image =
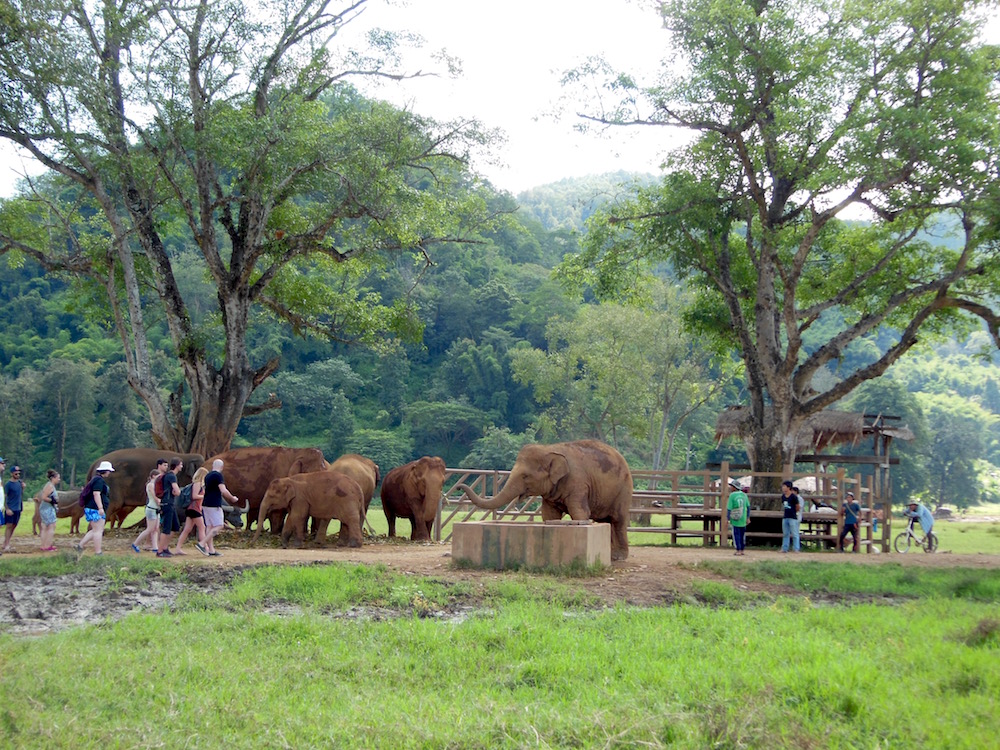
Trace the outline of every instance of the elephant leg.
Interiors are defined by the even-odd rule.
[[[319,546],[325,545],[328,532],[329,525],[332,519],[328,518],[319,518],[313,517],[312,522],[313,528],[315,532],[315,543]]]
[[[396,536],[396,532],[395,528],[396,522],[396,515],[387,508],[386,507],[385,512],[387,520],[388,530],[388,537],[392,538]]]
[[[561,520],[563,513],[553,504],[548,501],[543,499],[541,510],[541,516],[543,521],[556,521]]]

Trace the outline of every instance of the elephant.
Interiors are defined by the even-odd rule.
[[[305,473],[323,471],[329,467],[321,451],[315,448],[289,448],[276,447],[252,447],[231,449],[209,458],[206,464],[210,468],[215,459],[221,459],[224,463],[222,471],[227,488],[237,497],[247,502],[247,531],[257,518],[260,504],[272,480]],[[271,521],[271,530],[275,533],[280,532],[283,514],[277,511]]]
[[[397,517],[409,519],[412,528],[411,540],[430,540],[433,522],[436,518],[446,471],[445,462],[439,457],[425,456],[417,460],[391,470],[384,478],[380,494],[382,504],[388,523],[388,537],[395,537],[395,522]]]
[[[364,500],[361,488],[352,478],[339,472],[325,470],[271,480],[258,509],[257,529],[253,538],[255,542],[259,539],[265,519],[273,518],[275,514],[287,515],[281,533],[282,545],[286,548],[293,530],[301,547],[304,541],[307,520],[312,516],[316,530],[316,543],[320,545],[324,543],[329,522],[334,518],[340,520],[341,526],[338,546],[360,547],[362,543],[362,529]]]
[[[109,506],[106,510],[106,515],[109,521],[116,518],[123,520],[134,508],[144,506],[146,502],[145,486],[148,480],[149,472],[156,467],[156,459],[178,457],[185,463],[177,479],[180,485],[189,484],[195,472],[204,463],[204,458],[201,454],[191,453],[178,453],[146,448],[130,448],[113,451],[103,456],[93,463],[87,475],[88,482],[93,476],[97,465],[102,461],[110,461],[115,471],[108,475],[107,480],[109,487]]]
[[[330,465],[330,469],[346,474],[356,481],[360,486],[364,495],[364,506],[366,514],[376,488],[381,478],[378,465],[372,460],[358,454],[345,454],[337,459]]]
[[[633,488],[631,472],[625,459],[616,449],[598,441],[584,440],[546,445],[528,444],[520,450],[508,479],[499,494],[489,501],[484,500],[465,484],[457,485],[471,502],[482,508],[493,510],[502,508],[521,497],[537,496],[542,499],[541,514],[544,521],[558,520],[568,513],[573,520],[591,520],[610,523],[612,528],[611,560],[625,560],[628,556],[628,529]]]

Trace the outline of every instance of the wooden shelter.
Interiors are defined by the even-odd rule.
[[[871,516],[884,518],[886,532],[883,537],[883,549],[888,552],[888,545],[892,498],[890,467],[900,461],[890,455],[893,440],[911,440],[915,436],[907,426],[900,424],[900,417],[890,415],[828,410],[816,414],[807,419],[797,436],[800,450],[795,459],[796,464],[813,463],[816,489],[823,483],[820,478],[832,474],[837,467],[862,466],[871,472],[867,486],[860,489],[866,494],[857,496],[864,507],[871,509]],[[718,416],[716,427],[716,442],[729,438],[745,439],[749,433],[749,407],[729,407]],[[824,453],[830,446],[845,445],[855,446],[870,439],[872,443],[872,455]],[[792,477],[795,466],[785,466],[783,472],[784,477]],[[749,466],[731,465],[734,470],[749,469]],[[812,452],[804,453],[803,448]]]

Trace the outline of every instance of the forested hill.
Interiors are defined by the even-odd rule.
[[[682,290],[663,288],[652,311],[589,305],[565,295],[550,272],[566,254],[577,251],[584,223],[600,203],[613,198],[623,182],[650,180],[649,176],[620,173],[561,181],[520,194],[514,222],[475,245],[441,246],[414,288],[414,266],[401,262],[364,280],[366,289],[386,301],[413,298],[423,327],[422,341],[379,353],[299,335],[270,319],[256,318],[248,340],[256,363],[280,355],[282,368],[255,394],[254,404],[276,395],[282,407],[242,421],[234,444],[316,445],[331,457],[350,451],[365,453],[387,469],[421,455],[441,455],[450,466],[506,469],[524,442],[593,437],[617,444],[635,466],[701,466],[715,449],[712,430],[720,408],[740,400],[740,382],[681,332]],[[148,416],[126,384],[121,349],[83,293],[29,263],[17,269],[0,259],[0,455],[25,467],[30,491],[38,488],[47,468],[58,468],[72,481],[101,453],[130,444],[150,444]],[[921,439],[899,449],[907,467],[898,473],[897,497],[919,492],[962,504],[1000,494],[1000,376],[995,365],[974,356],[982,342],[975,336],[902,362],[884,378],[859,392],[846,407],[903,412]],[[175,389],[180,380],[167,335],[154,321],[155,371],[164,388]],[[212,293],[193,258],[181,281],[194,310],[212,311]],[[675,401],[663,404],[656,385],[671,377],[684,379]],[[210,336],[213,322],[207,311],[198,325]]]

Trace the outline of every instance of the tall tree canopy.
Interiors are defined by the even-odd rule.
[[[50,170],[26,195],[0,204],[0,250],[88,280],[125,347],[129,383],[149,407],[154,440],[165,448],[211,453],[228,446],[241,417],[274,404],[247,405],[251,394],[277,369],[279,360],[255,361],[247,345],[247,330],[263,316],[288,321],[297,329],[343,340],[379,341],[385,332],[417,331],[405,303],[384,307],[377,296],[359,290],[357,282],[393,252],[410,251],[423,263],[433,243],[465,240],[490,221],[489,199],[463,168],[470,149],[486,145],[492,136],[472,122],[437,123],[356,95],[346,81],[357,76],[401,77],[393,36],[374,34],[363,52],[339,43],[345,29],[362,10],[366,0],[198,0],[184,5],[168,0],[0,0],[0,133]],[[190,309],[177,260],[193,256],[216,293],[217,310],[200,320]],[[151,365],[150,326],[165,321],[180,369],[179,385],[161,382]]]
[[[601,101],[617,104],[583,114],[601,126],[636,124],[684,129],[693,137],[668,160],[662,182],[592,219],[584,250],[564,263],[562,275],[611,298],[643,288],[635,279],[653,263],[668,261],[702,291],[691,321],[744,359],[751,409],[745,436],[754,469],[776,471],[794,460],[801,422],[884,372],[924,335],[986,322],[994,345],[1000,345],[997,291],[1000,286],[998,172],[998,49],[979,42],[980,19],[993,3],[919,0],[671,0],[657,3],[675,58],[664,63],[662,78],[649,86],[597,63],[574,73],[572,81],[605,81]],[[859,347],[889,330],[889,341],[877,347]],[[938,235],[944,227],[955,231],[947,246]],[[869,354],[847,359],[854,346]],[[858,211],[870,221],[847,222]]]

